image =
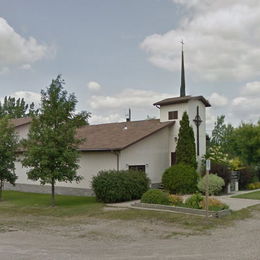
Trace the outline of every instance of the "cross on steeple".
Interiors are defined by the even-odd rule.
[[[202,121],[199,114],[199,106],[197,106],[197,113],[194,120],[193,120],[197,128],[197,139],[196,137],[197,141],[197,155],[198,155],[200,154],[199,149],[199,127],[202,122]]]
[[[183,47],[184,43],[182,39],[181,43],[182,45],[182,57],[181,72],[181,80],[180,93],[180,97],[182,97],[186,96],[185,85],[185,78],[184,63],[184,56]]]

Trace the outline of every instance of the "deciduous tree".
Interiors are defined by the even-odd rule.
[[[70,182],[74,181],[78,182],[83,178],[77,174],[79,154],[77,148],[81,140],[76,138],[76,129],[81,126],[87,123],[87,120],[90,114],[86,112],[77,113],[75,112],[77,100],[74,94],[68,94],[66,90],[63,87],[64,82],[59,75],[51,84],[46,91],[42,90],[41,107],[38,116],[33,116],[31,127],[28,135],[28,139],[23,142],[25,150],[25,156],[22,162],[24,167],[31,167],[27,173],[29,179],[35,180],[40,180],[41,184],[50,184],[52,192],[52,205],[55,206],[55,186],[57,182]]]
[[[16,152],[18,141],[16,133],[14,128],[10,123],[10,122],[7,116],[0,118],[0,202],[2,199],[2,191],[4,184],[4,182],[8,182],[13,185],[14,185],[17,178],[17,177],[15,173],[15,166]]]

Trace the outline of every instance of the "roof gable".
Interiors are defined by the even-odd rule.
[[[202,96],[182,96],[184,97],[180,97],[168,98],[155,103],[153,105],[157,106],[161,106],[174,104],[185,103],[189,102],[191,100],[199,100],[207,107],[211,107],[210,103]]]

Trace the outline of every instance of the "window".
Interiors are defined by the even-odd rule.
[[[169,120],[178,119],[178,111],[169,111],[168,114],[168,118]]]
[[[145,165],[129,165],[129,170],[132,170],[145,172]]]

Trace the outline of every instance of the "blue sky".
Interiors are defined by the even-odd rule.
[[[74,92],[79,100],[78,109],[92,112],[92,123],[110,122],[123,120],[129,106],[133,111],[133,119],[142,119],[149,115],[158,117],[158,111],[151,104],[165,97],[178,95],[180,82],[180,40],[184,38],[185,44],[186,78],[188,94],[203,95],[210,100],[213,105],[209,112],[207,129],[211,129],[216,116],[225,113],[228,121],[236,124],[242,120],[248,120],[254,122],[259,118],[260,84],[259,80],[260,50],[258,43],[257,25],[260,25],[260,4],[255,0],[242,1],[226,0],[209,1],[203,0],[98,0],[92,1],[88,0],[64,1],[0,0],[1,7],[0,16],[0,73],[1,97],[8,95],[23,97],[29,101],[38,101],[40,90],[46,87],[57,74],[62,74],[66,82],[66,89],[70,92]]]

